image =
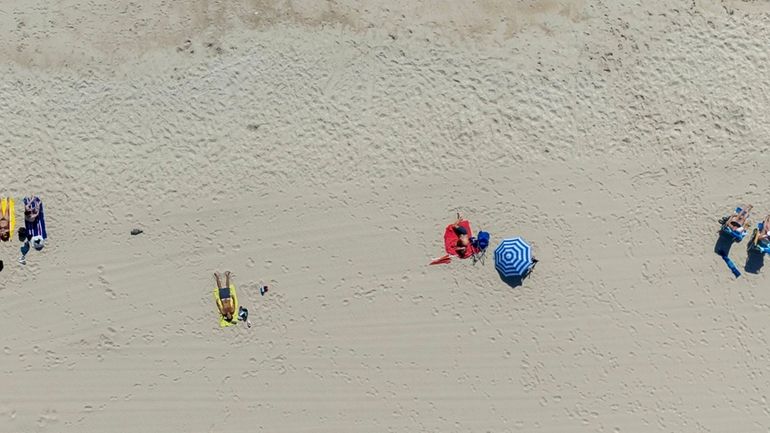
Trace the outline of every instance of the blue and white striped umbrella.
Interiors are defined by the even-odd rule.
[[[505,239],[499,244],[495,250],[495,267],[504,277],[518,276],[522,276],[529,270],[533,263],[532,259],[531,248],[521,237]]]

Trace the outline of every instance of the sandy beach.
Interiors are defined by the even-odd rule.
[[[754,204],[753,223],[770,213],[768,138],[770,134],[770,3],[759,1],[458,1],[246,0],[173,2],[0,0],[0,144],[8,157],[0,179],[0,196],[39,195],[45,203],[49,237],[47,247],[18,265],[18,241],[0,243],[0,348],[0,432],[465,432],[756,432],[770,429],[769,266],[735,278],[714,251],[720,219],[737,205]],[[455,259],[450,265],[427,266],[443,252],[442,232],[458,211],[492,235],[492,246],[507,236],[527,238],[541,262],[519,288],[504,284],[490,259],[483,265]],[[212,295],[214,271],[231,270],[253,326],[220,327]],[[747,241],[733,246],[729,255],[743,272]]]

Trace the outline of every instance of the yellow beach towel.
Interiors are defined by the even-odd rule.
[[[15,215],[14,202],[13,198],[3,198],[0,202],[0,215],[5,215],[8,210],[9,216],[9,224],[10,232],[13,233],[15,226]]]
[[[219,288],[215,288],[213,292],[214,297],[218,307],[219,318],[219,322],[221,327],[228,327],[237,324],[237,316],[239,307],[235,285],[232,282],[230,285],[230,294],[233,300],[234,308],[233,321],[229,323],[221,313],[223,306],[219,296]]]

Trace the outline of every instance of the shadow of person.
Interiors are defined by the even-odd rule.
[[[731,248],[735,240],[729,235],[720,230],[719,235],[714,248],[714,253],[720,256],[728,256]]]
[[[746,262],[744,268],[745,271],[751,273],[758,274],[764,264],[764,253],[762,253],[753,249],[750,243],[747,252],[747,257]]]

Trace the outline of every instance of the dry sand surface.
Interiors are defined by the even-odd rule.
[[[25,267],[16,263],[18,242],[0,245],[6,268],[0,275],[0,433],[55,432],[753,432],[770,428],[770,294],[767,269],[735,279],[714,251],[718,218],[738,203],[753,202],[756,219],[770,211],[767,189],[770,127],[770,7],[764,1],[352,1],[167,1],[1,0],[0,5],[0,141],[6,160],[0,195],[40,194],[45,202],[50,240],[43,253],[32,252]],[[542,263],[522,286],[512,288],[500,280],[492,263],[426,266],[442,252],[442,230],[458,209],[494,238],[520,234],[532,243]],[[231,269],[255,327],[219,328],[211,295],[213,271]],[[730,255],[743,269],[746,241],[733,247]],[[266,297],[256,293],[261,282],[271,286]]]

